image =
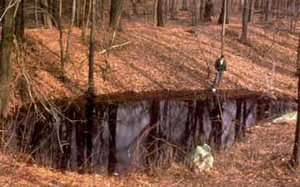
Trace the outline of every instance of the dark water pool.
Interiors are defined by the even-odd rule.
[[[255,124],[259,121],[292,109],[294,102],[283,99],[277,100],[255,97],[232,99],[218,97],[196,98],[148,99],[124,102],[111,101],[86,104],[73,103],[60,105],[60,112],[50,107],[51,115],[45,111],[44,119],[31,109],[24,110],[23,114],[19,114],[18,122],[12,120],[11,124],[16,126],[16,133],[15,144],[24,151],[31,154],[34,161],[39,164],[50,167],[83,172],[110,173],[123,173],[136,168],[146,168],[153,164],[164,164],[172,159],[183,161],[185,156],[199,144],[206,143],[217,149],[224,149],[233,144],[236,139],[244,136],[247,127]]]

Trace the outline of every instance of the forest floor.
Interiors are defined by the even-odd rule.
[[[21,157],[9,155],[0,154],[0,186],[35,186],[67,186],[71,187],[80,186],[146,186],[188,186],[192,187],[197,186],[277,186],[300,186],[300,175],[289,166],[289,160],[291,156],[294,138],[295,121],[267,123],[262,125],[251,127],[248,131],[246,138],[236,143],[231,147],[225,151],[214,153],[215,161],[213,169],[211,171],[197,175],[191,172],[186,166],[173,162],[169,168],[156,168],[155,172],[150,173],[135,173],[131,175],[118,177],[93,174],[79,174],[75,172],[64,172],[39,166],[24,162],[17,161]]]
[[[160,28],[151,26],[151,18],[130,19],[123,22],[123,31],[118,33],[112,45],[112,34],[108,31],[98,30],[96,36],[95,68],[95,86],[97,95],[118,94],[124,93],[137,94],[148,94],[162,92],[190,92],[211,94],[211,88],[215,73],[214,62],[220,55],[220,40],[221,26],[216,23],[217,17],[212,23],[191,27],[187,18],[182,11],[178,21],[169,21],[166,27]],[[242,93],[256,93],[273,97],[286,97],[295,99],[297,91],[296,61],[298,40],[298,35],[289,32],[289,20],[279,20],[268,23],[261,23],[258,19],[249,24],[248,37],[250,42],[244,43],[240,42],[241,26],[240,16],[232,15],[231,22],[226,26],[225,49],[225,54],[227,62],[227,70],[224,75],[223,83],[218,89],[232,96]],[[61,81],[60,49],[58,40],[59,32],[54,29],[26,29],[26,53],[22,53],[19,63],[14,63],[13,67],[14,71],[12,90],[13,101],[10,106],[30,100],[30,96],[38,98],[42,97],[50,100],[66,98],[78,98],[85,95],[88,84],[88,42],[82,42],[81,30],[74,28],[72,34],[69,60],[65,64],[65,81]],[[101,53],[110,46],[116,46],[107,53]],[[64,32],[63,42],[66,43],[67,33],[67,28]],[[207,62],[211,71],[209,78],[207,71]],[[26,93],[28,85],[31,89],[31,94]]]

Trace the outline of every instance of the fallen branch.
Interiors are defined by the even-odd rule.
[[[115,45],[101,51],[99,54],[103,54],[108,52],[112,50],[113,49],[125,46],[131,43],[131,41],[129,41],[122,44],[116,45]]]

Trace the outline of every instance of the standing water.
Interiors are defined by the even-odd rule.
[[[292,109],[293,102],[286,100],[275,100],[259,98],[250,98],[227,99],[215,97],[208,97],[204,99],[195,98],[151,99],[120,102],[116,101],[98,102],[88,104],[76,103],[60,105],[60,111],[53,109],[51,115],[45,113],[42,117],[29,108],[18,122],[12,120],[11,124],[20,124],[16,129],[17,137],[15,143],[25,152],[31,154],[34,161],[39,164],[50,167],[83,172],[110,173],[121,173],[148,167],[154,164],[164,164],[171,160],[184,161],[185,157],[199,144],[207,143],[216,149],[224,149],[232,145],[235,139],[245,136],[245,129],[259,121]]]

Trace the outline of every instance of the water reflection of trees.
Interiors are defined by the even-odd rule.
[[[283,101],[268,101],[256,99],[226,99],[217,101],[215,97],[205,99],[167,100],[147,100],[123,103],[96,103],[89,112],[89,108],[78,105],[74,105],[64,109],[66,118],[58,117],[54,119],[45,115],[47,120],[42,120],[33,112],[33,108],[19,115],[21,120],[17,119],[23,124],[16,127],[18,147],[22,147],[24,151],[31,154],[34,162],[53,167],[84,172],[88,171],[109,173],[127,171],[132,165],[132,161],[136,162],[136,166],[147,167],[166,164],[172,160],[183,161],[187,153],[192,151],[196,145],[206,143],[223,149],[231,145],[235,139],[244,137],[246,128],[261,119],[283,111],[291,107],[291,102]],[[92,114],[89,118],[88,114]]]

